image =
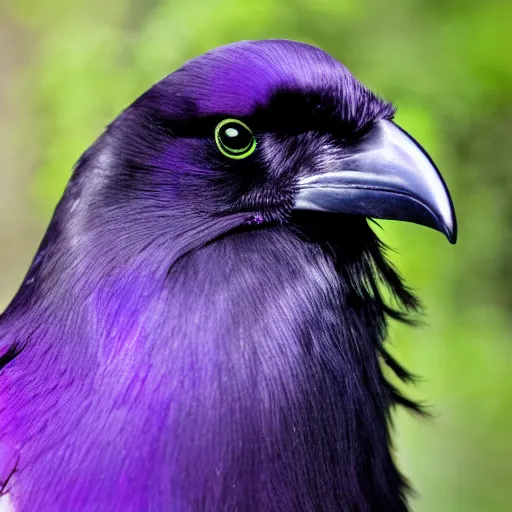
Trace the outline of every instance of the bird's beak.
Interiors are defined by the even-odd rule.
[[[326,163],[326,170],[303,178],[298,181],[295,209],[302,210],[312,210],[352,214],[375,218],[408,221],[427,226],[444,233],[451,243],[455,243],[457,236],[456,218],[451,198],[441,175],[433,162],[421,146],[407,133],[391,121],[382,120],[349,152]]]

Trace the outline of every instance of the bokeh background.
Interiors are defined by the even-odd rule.
[[[451,246],[439,234],[422,227],[397,223],[383,223],[383,238],[399,251],[391,256],[423,300],[428,314],[426,326],[417,331],[395,325],[392,330],[393,350],[410,370],[423,377],[410,394],[428,403],[433,420],[418,419],[400,411],[396,418],[396,449],[399,462],[419,494],[412,504],[413,510],[443,512],[512,511],[512,2],[508,0],[257,0],[9,0],[0,7],[0,310],[14,295],[77,158],[115,115],[153,83],[180,66],[182,62],[215,46],[237,40],[275,37],[296,39],[319,45],[346,64],[357,77],[398,106],[397,120],[427,147],[442,171],[453,194],[460,225],[459,245]]]

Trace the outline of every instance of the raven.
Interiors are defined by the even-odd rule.
[[[386,365],[405,381],[411,376],[383,347],[389,318],[407,321],[419,303],[386,258],[384,248],[367,221],[374,218],[410,221],[439,230],[455,243],[456,223],[452,202],[440,174],[421,146],[393,122],[394,108],[358,82],[341,63],[317,47],[286,40],[243,41],[215,49],[191,61],[152,87],[116,118],[78,162],[27,275],[0,321],[0,492],[16,512],[271,511],[407,511],[407,484],[394,463],[390,446],[390,410],[396,405],[417,408],[384,377]]]

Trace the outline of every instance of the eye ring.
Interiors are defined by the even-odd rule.
[[[215,141],[220,152],[225,156],[229,158],[238,160],[247,158],[255,151],[257,144],[256,139],[248,126],[240,120],[229,118],[218,123],[215,129]]]

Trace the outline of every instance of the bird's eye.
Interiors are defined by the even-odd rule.
[[[218,148],[224,156],[234,159],[244,159],[251,155],[256,150],[256,139],[248,126],[244,123],[235,119],[225,119],[218,124],[215,129],[215,140]]]

